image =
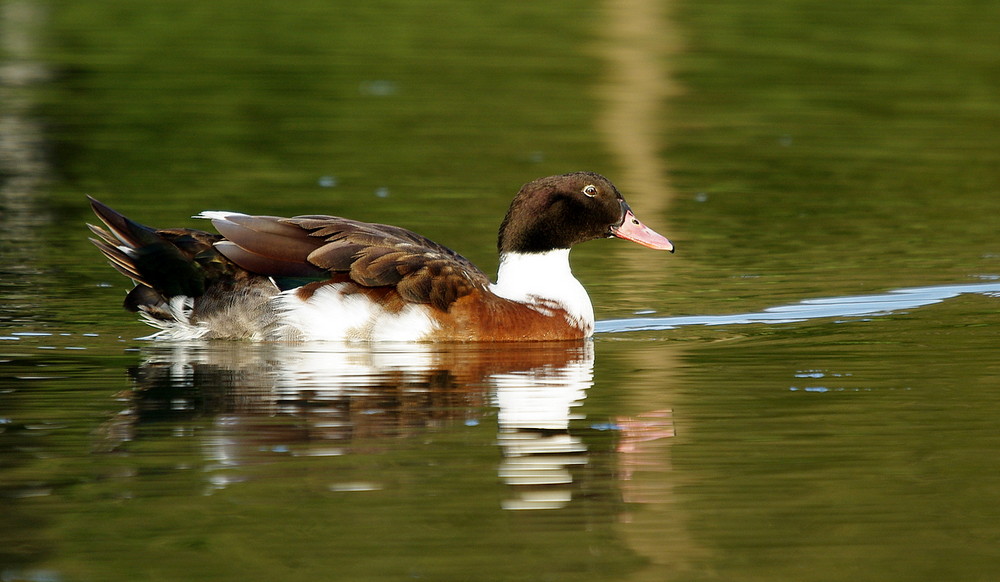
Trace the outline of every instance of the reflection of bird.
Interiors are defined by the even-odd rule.
[[[570,433],[572,419],[582,419],[581,407],[593,382],[594,344],[588,341],[439,344],[422,343],[336,344],[213,342],[169,342],[145,347],[146,361],[130,371],[134,388],[120,394],[127,406],[101,427],[98,448],[105,452],[127,449],[132,442],[180,432],[196,440],[204,456],[204,469],[212,491],[260,474],[242,472],[239,468],[289,457],[369,456],[397,448],[390,439],[419,437],[419,447],[428,449],[481,438],[483,427],[493,427],[502,458],[497,467],[500,478],[510,486],[510,494],[501,504],[510,510],[561,507],[570,501],[576,488],[592,489],[575,483],[571,467],[587,464],[587,448],[580,437]],[[329,487],[335,491],[380,488],[383,473],[366,463],[350,462],[326,465],[338,480]],[[426,438],[433,434],[462,434],[461,440]],[[164,423],[177,428],[164,432]]]
[[[91,225],[95,243],[117,269],[138,283],[126,298],[125,308],[142,313],[147,322],[163,330],[156,336],[172,338],[238,338],[292,340],[501,341],[577,339],[591,335],[594,325],[593,310],[587,293],[570,272],[567,252],[575,244],[598,238],[620,237],[655,249],[674,250],[670,241],[639,223],[614,185],[599,174],[581,172],[539,179],[524,185],[510,206],[499,232],[500,268],[496,285],[466,258],[404,228],[318,215],[282,218],[215,211],[204,212],[198,217],[210,219],[221,235],[190,229],[154,229],[134,222],[92,198],[92,207],[111,232]]]
[[[485,344],[479,343],[445,345],[424,343],[332,344],[213,342],[171,342],[147,346],[145,362],[129,371],[135,386],[121,397],[131,404],[103,428],[108,451],[135,437],[144,425],[204,417],[260,429],[234,436],[250,450],[272,439],[286,447],[307,442],[323,447],[364,437],[406,436],[432,427],[490,418],[490,405],[496,405],[498,427],[509,434],[520,431],[565,432],[569,427],[571,409],[582,404],[593,378],[594,353],[592,341]],[[289,423],[275,422],[281,417],[289,419]]]

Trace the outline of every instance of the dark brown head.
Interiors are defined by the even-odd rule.
[[[578,243],[600,238],[620,237],[656,249],[674,251],[670,241],[641,224],[633,215],[628,205],[617,189],[607,178],[593,172],[578,172],[538,179],[524,185],[513,201],[500,227],[498,246],[500,253],[540,253],[558,249],[567,249]]]

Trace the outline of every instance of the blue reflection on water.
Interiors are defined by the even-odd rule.
[[[658,318],[631,318],[600,321],[596,326],[596,333],[615,333],[619,332],[668,330],[684,326],[701,325],[707,326],[760,323],[774,324],[799,322],[813,319],[855,317],[878,315],[934,304],[963,294],[972,293],[994,296],[1000,295],[1000,283],[977,283],[969,284],[920,287],[899,289],[880,294],[810,299],[793,304],[774,307],[755,313],[666,317]]]

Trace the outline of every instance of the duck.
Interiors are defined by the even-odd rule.
[[[264,341],[512,342],[577,340],[591,337],[595,324],[594,308],[586,291],[570,270],[569,253],[572,246],[595,239],[621,238],[655,250],[675,251],[671,241],[640,222],[614,184],[600,173],[576,172],[534,179],[519,190],[500,225],[498,237],[499,266],[496,281],[458,253],[405,228],[326,215],[302,215],[288,218],[223,211],[203,211],[193,217],[210,221],[217,233],[188,228],[155,228],[135,222],[89,195],[90,206],[104,227],[87,224],[94,237],[90,239],[114,268],[136,283],[124,300],[124,307],[158,330],[147,338],[165,340],[224,339]]]

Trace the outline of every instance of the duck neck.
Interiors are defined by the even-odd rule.
[[[569,261],[569,249],[557,249],[540,253],[528,253],[508,252],[501,254],[498,272],[497,283],[491,286],[493,293],[501,297],[532,306],[547,307],[542,304],[554,303],[566,311],[568,317],[592,328],[594,320],[593,307],[583,286],[572,274]]]

